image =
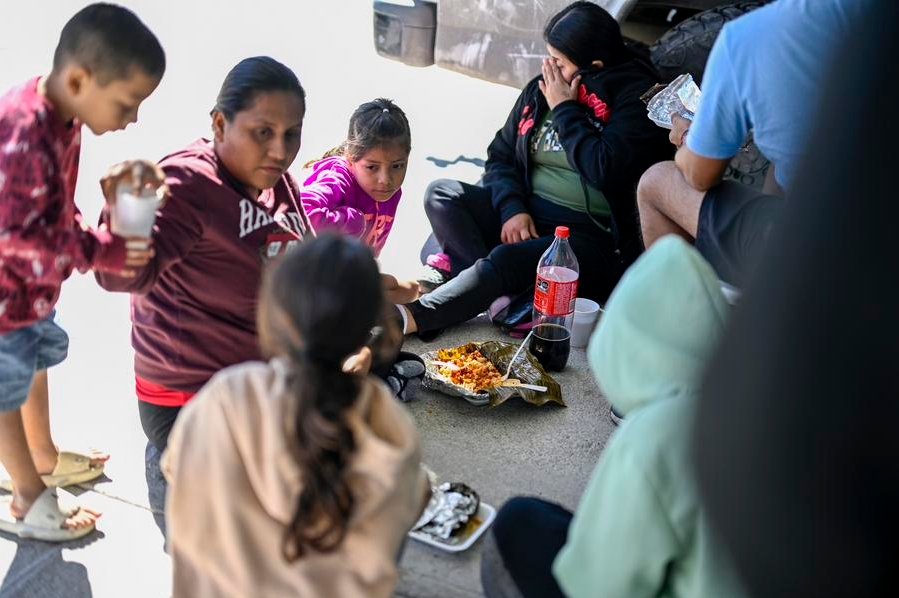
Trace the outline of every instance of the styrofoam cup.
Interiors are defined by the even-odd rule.
[[[120,188],[116,196],[116,202],[111,211],[110,229],[113,233],[125,237],[150,237],[155,220],[155,216],[161,200],[155,190],[145,189],[138,195],[133,194],[130,189]]]
[[[589,299],[583,298],[577,298],[575,304],[575,310],[571,336],[571,347],[582,348],[586,347],[588,343],[593,330],[596,325],[601,309],[598,303]]]

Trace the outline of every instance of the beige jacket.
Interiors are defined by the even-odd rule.
[[[396,559],[405,536],[423,509],[428,484],[420,466],[420,440],[410,416],[381,381],[368,377],[359,399],[346,416],[358,447],[347,471],[357,505],[346,537],[335,553],[312,553],[289,565],[281,555],[281,534],[294,513],[303,480],[285,442],[285,365],[276,359],[269,363],[246,363],[219,372],[181,412],[173,430],[161,463],[169,484],[166,509],[169,548],[174,566],[173,597],[213,597],[386,597],[392,594],[397,578]]]

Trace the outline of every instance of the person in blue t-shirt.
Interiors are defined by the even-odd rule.
[[[822,80],[830,62],[829,58],[874,0],[779,0],[725,25],[712,48],[702,84],[702,98],[693,122],[676,116],[669,140],[679,148],[674,160],[657,164],[645,172],[638,186],[638,204],[645,247],[666,234],[675,233],[693,242],[725,282],[741,286],[782,207],[783,190],[790,187],[804,139],[809,135]],[[761,153],[773,163],[763,192],[732,181],[722,181],[723,172],[750,132]]]

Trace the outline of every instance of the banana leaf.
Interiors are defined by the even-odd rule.
[[[512,367],[510,377],[518,380],[523,383],[548,387],[546,392],[541,392],[519,387],[496,387],[473,392],[451,382],[439,373],[438,367],[433,361],[441,361],[437,350],[421,354],[427,368],[422,386],[453,396],[458,396],[475,405],[496,407],[512,397],[519,397],[526,402],[538,406],[551,402],[566,407],[559,383],[547,373],[536,359],[525,349],[519,355]],[[441,351],[455,353],[465,353],[477,348],[501,372],[505,372],[510,360],[518,348],[517,344],[495,341],[487,341],[479,343],[472,343]]]

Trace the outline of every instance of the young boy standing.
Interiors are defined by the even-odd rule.
[[[58,452],[50,436],[46,368],[60,363],[67,355],[68,335],[53,321],[61,284],[76,269],[121,272],[144,265],[153,253],[145,240],[132,244],[104,229],[92,230],[85,225],[74,200],[83,123],[97,135],[124,128],[136,120],[139,104],[155,90],[165,70],[165,54],[153,33],[129,10],[110,4],[93,4],[81,10],[63,27],[50,75],[30,80],[0,96],[0,460],[11,477],[13,492],[8,504],[10,518],[0,512],[0,530],[48,541],[63,541],[89,534],[99,514],[83,508],[63,514],[52,486],[75,483],[98,473],[107,456],[92,457]],[[103,183],[107,197],[121,179],[137,186],[159,187],[164,179],[152,163],[140,161],[117,166]],[[140,164],[140,181],[131,176],[133,164]]]

